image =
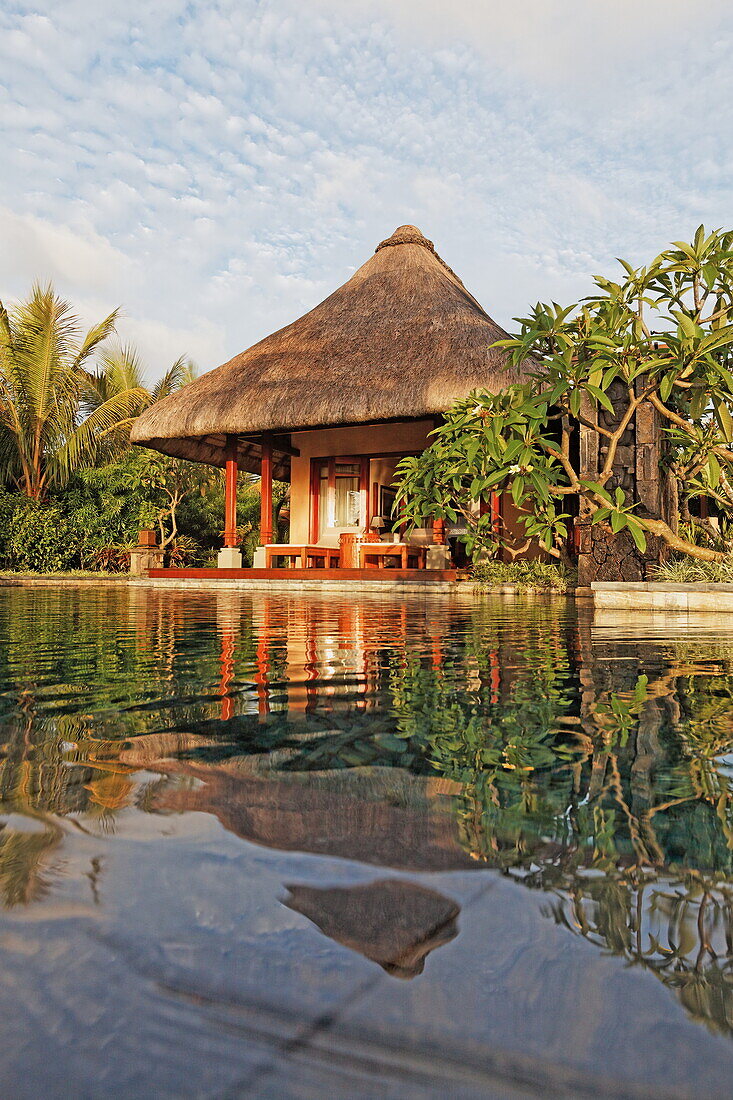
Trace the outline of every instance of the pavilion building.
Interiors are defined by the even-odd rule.
[[[429,434],[452,403],[480,387],[496,391],[523,379],[524,369],[510,365],[506,352],[494,345],[508,335],[486,312],[415,226],[400,226],[346,282],[311,311],[150,408],[134,423],[132,441],[166,454],[225,468],[227,489],[224,546],[218,564],[231,569],[241,565],[236,524],[237,471],[243,470],[261,474],[261,547],[273,545],[272,479],[290,482],[290,555],[282,548],[286,561],[303,565],[340,565],[335,537],[352,532],[356,540],[384,521],[390,528],[396,466],[403,456],[420,453],[429,443]],[[505,494],[494,505],[506,525],[513,523],[512,501]],[[273,565],[278,548],[256,554],[255,566]],[[427,564],[447,568],[446,551],[427,559]],[[439,523],[431,542],[444,543]]]

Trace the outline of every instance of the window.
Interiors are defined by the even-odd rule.
[[[339,527],[358,527],[360,522],[361,503],[360,498],[360,468],[358,464],[335,463],[335,477],[334,526]]]
[[[312,468],[312,525],[313,537],[320,539],[328,527],[346,528],[351,527],[357,528],[366,524],[366,517],[362,514],[366,504],[366,487],[368,483],[368,464],[365,479],[362,461],[348,458],[314,460]]]

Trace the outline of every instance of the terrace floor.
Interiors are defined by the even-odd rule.
[[[465,577],[465,572],[454,569],[446,570],[386,568],[280,568],[171,568],[151,569],[147,575],[152,579],[188,579],[256,581],[260,580],[299,581],[307,580],[340,581],[369,581],[389,583],[397,581],[418,582],[422,584],[457,581]]]

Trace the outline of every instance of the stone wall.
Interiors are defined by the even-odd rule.
[[[645,582],[653,579],[654,567],[668,556],[668,547],[661,539],[649,537],[646,553],[642,554],[626,530],[614,535],[607,523],[592,525],[589,520],[577,522],[578,532],[578,586],[589,587],[593,581],[612,581]]]
[[[652,405],[644,403],[638,409],[623,434],[616,452],[612,475],[606,487],[612,494],[617,487],[622,488],[627,497],[639,501],[638,513],[666,517],[665,473],[660,468],[663,440],[658,414]],[[582,508],[576,520],[579,584],[586,587],[595,580],[614,581],[650,581],[655,566],[666,558],[669,550],[663,540],[649,537],[646,551],[642,554],[637,549],[630,535],[624,531],[614,535],[607,524],[591,525],[589,510]],[[608,440],[590,429],[581,426],[580,449],[581,476],[585,479],[596,480],[604,466],[608,452]],[[613,431],[621,421],[628,406],[626,387],[618,381],[611,384],[608,393],[614,408],[613,413],[600,407],[594,408],[590,399],[586,399],[585,414],[590,418],[596,418],[601,427]]]

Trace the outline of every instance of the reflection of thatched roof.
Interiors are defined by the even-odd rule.
[[[289,885],[285,905],[307,917],[328,937],[376,962],[395,977],[410,979],[423,972],[426,956],[432,951],[454,939],[458,932],[456,920],[461,909],[454,901],[435,891],[407,881],[389,879],[362,885],[347,887],[317,888],[304,885]]]
[[[393,769],[378,768],[317,773],[257,772],[250,769],[258,763],[256,759],[243,757],[218,765],[168,760],[148,764],[148,769],[187,776],[200,781],[196,786],[157,790],[152,807],[162,811],[194,811],[214,814],[229,831],[251,842],[276,849],[308,852],[412,871],[440,871],[478,868],[478,864],[461,848],[449,798],[433,793],[429,779]]]
[[[224,435],[269,432],[281,435],[303,428],[430,416],[442,412],[477,387],[499,388],[518,380],[520,372],[506,365],[506,355],[490,345],[506,336],[435,252],[432,244],[413,226],[401,226],[347,282],[307,314],[152,407],[134,424],[132,440],[166,453],[218,465],[223,463]],[[240,465],[258,472],[260,449],[255,441],[240,440]],[[278,460],[283,468],[288,464],[284,451]]]

